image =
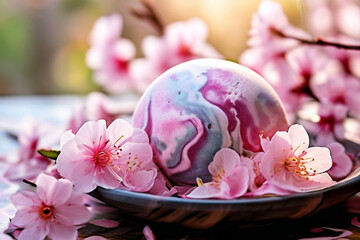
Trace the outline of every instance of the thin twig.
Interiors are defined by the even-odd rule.
[[[23,179],[23,182],[30,185],[30,186],[37,187],[37,185],[33,182],[30,181],[26,179]]]
[[[344,49],[355,50],[360,50],[360,46],[358,45],[351,45],[343,44],[335,42],[325,40],[321,38],[317,37],[314,38],[309,40],[310,39],[305,39],[298,37],[286,34],[277,30],[273,29],[274,33],[282,37],[296,40],[304,44],[314,45],[327,46],[331,46]]]
[[[134,9],[134,8],[130,10],[132,14],[140,19],[146,20],[147,21],[152,25],[153,25],[160,35],[162,35],[164,31],[164,25],[162,21],[160,19],[157,13],[156,13],[152,2],[146,0],[142,0],[144,1],[141,1],[142,5],[145,7],[146,11],[147,12],[142,11],[138,9]]]

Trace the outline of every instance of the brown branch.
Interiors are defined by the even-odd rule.
[[[296,40],[304,44],[314,45],[325,46],[331,46],[344,49],[355,50],[360,50],[360,46],[358,45],[351,45],[343,44],[335,42],[325,40],[321,38],[317,37],[309,40],[310,39],[305,39],[298,37],[289,35],[274,29],[273,28],[274,33],[281,37],[292,39]]]
[[[33,187],[37,187],[37,185],[33,182],[30,181],[26,179],[23,179],[22,181],[27,184],[28,184]]]
[[[156,13],[152,2],[147,0],[143,0],[142,2],[141,0],[142,5],[146,8],[145,12],[141,10],[137,9],[134,8],[130,10],[133,15],[138,18],[149,22],[158,32],[161,36],[164,32],[164,28],[165,28],[163,23],[160,19],[157,13]]]

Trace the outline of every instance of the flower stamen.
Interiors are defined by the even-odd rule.
[[[39,215],[40,215],[42,219],[46,220],[52,217],[54,212],[54,208],[55,207],[51,206],[46,205],[43,201],[42,204],[39,210]]]

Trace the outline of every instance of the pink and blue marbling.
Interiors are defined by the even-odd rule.
[[[154,161],[174,184],[184,185],[196,183],[196,178],[200,177],[204,182],[212,180],[208,170],[208,166],[216,152],[222,148],[232,148],[241,154],[247,151],[253,152],[261,150],[259,134],[270,138],[277,130],[288,130],[288,123],[284,108],[278,96],[268,83],[260,76],[251,70],[236,63],[217,59],[199,59],[186,62],[173,67],[157,78],[144,94],[140,100],[133,116],[133,125],[146,131],[149,136],[154,153]]]

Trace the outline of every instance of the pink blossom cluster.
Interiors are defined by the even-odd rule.
[[[47,149],[52,148],[60,136],[55,131],[52,126],[38,121],[33,118],[28,117],[23,119],[20,124],[18,133],[15,133],[19,147],[15,152],[11,152],[5,156],[4,155],[3,161],[7,163],[4,173],[5,178],[12,182],[18,182],[24,179],[33,180],[41,173],[54,166],[54,163],[47,158],[41,155],[37,151],[40,149]]]
[[[108,125],[112,123],[115,119],[120,118],[124,118],[129,117],[132,113],[135,107],[136,103],[136,99],[133,100],[128,98],[124,99],[119,99],[110,97],[103,93],[97,92],[90,92],[83,101],[79,101],[74,104],[73,113],[71,117],[68,121],[66,126],[66,130],[70,130],[74,133],[76,133],[84,123],[91,120],[94,121],[102,119],[105,120]]]
[[[85,193],[91,192],[98,186],[112,189],[116,188],[165,196],[173,195],[176,191],[169,184],[152,160],[152,151],[147,134],[142,130],[134,128],[126,121],[122,119],[115,119],[107,128],[105,119],[94,121],[88,121],[80,127],[75,134],[70,130],[62,134],[60,141],[60,152],[56,159],[56,163],[41,155],[37,152],[39,148],[47,146],[49,148],[54,146],[40,144],[40,140],[50,135],[49,131],[42,131],[36,120],[26,119],[26,128],[19,136],[19,157],[16,162],[10,165],[9,170],[5,171],[4,177],[10,180],[20,180],[24,179],[36,189],[21,189],[11,197],[11,201],[17,210],[14,217],[9,224],[7,232],[17,239],[77,239],[77,229],[81,227],[93,217],[87,202],[89,198]],[[102,225],[94,220],[91,224]],[[149,235],[151,230],[146,229],[145,233]]]
[[[123,26],[123,18],[118,14],[102,17],[97,20],[91,32],[90,45],[86,58],[87,65],[94,71],[94,79],[99,85],[103,86],[106,91],[117,94],[126,91],[134,90],[142,93],[150,83],[166,70],[180,63],[193,59],[206,57],[223,58],[210,44],[206,43],[208,32],[206,24],[200,18],[194,18],[184,22],[177,22],[167,25],[162,35],[158,36],[149,35],[144,38],[142,42],[142,48],[143,58],[135,58],[136,49],[132,42],[120,37]]]
[[[261,74],[276,90],[284,104],[290,119],[294,122],[299,122],[304,125],[314,138],[313,140],[316,144],[324,146],[332,142],[347,139],[359,139],[360,133],[359,123],[360,111],[360,86],[359,63],[360,51],[346,50],[329,46],[321,46],[314,44],[306,44],[314,38],[303,30],[292,25],[287,18],[279,3],[267,0],[261,3],[258,10],[253,16],[248,49],[241,55],[239,62]],[[357,31],[348,30],[351,24],[344,24],[351,18],[359,18],[360,6],[352,1],[308,1],[310,12],[309,17],[310,25],[325,40],[353,45],[359,45],[359,35],[353,34]]]
[[[87,193],[92,191],[98,186],[111,189],[120,188],[138,192],[148,192],[160,195],[172,195],[173,191],[169,190],[166,186],[166,181],[152,160],[153,154],[147,134],[141,129],[134,128],[126,121],[122,119],[116,119],[107,128],[105,120],[91,121],[86,122],[78,131],[75,136],[70,130],[63,134],[61,141],[61,151],[57,159],[57,168],[60,174],[73,182],[75,190]]]
[[[279,131],[270,139],[262,138],[261,143],[263,152],[253,153],[251,157],[240,156],[234,150],[227,148],[223,148],[216,153],[213,160],[209,166],[209,170],[212,175],[212,182],[203,183],[201,179],[197,180],[198,186],[184,197],[195,198],[212,198],[231,199],[243,196],[257,196],[266,194],[285,195],[296,192],[302,192],[318,190],[336,184],[327,172],[332,167],[332,159],[329,149],[324,147],[309,147],[309,138],[307,132],[301,125],[296,124],[291,126],[287,132],[283,131]]]

